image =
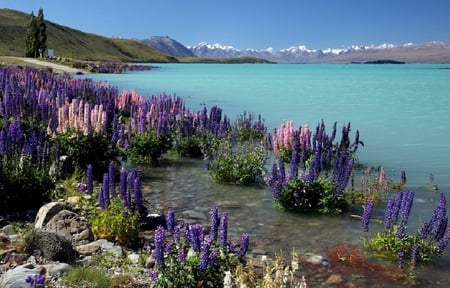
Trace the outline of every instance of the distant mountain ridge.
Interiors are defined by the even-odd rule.
[[[140,41],[154,49],[158,50],[168,55],[175,57],[195,57],[194,53],[184,45],[174,40],[167,36],[154,36]]]
[[[311,49],[304,45],[298,46],[292,46],[286,49],[276,50],[269,48],[265,50],[248,49],[240,50],[232,46],[202,42],[194,46],[188,47],[196,57],[213,58],[244,57],[254,57],[266,59],[270,61],[281,63],[339,63],[362,62],[382,60],[392,60],[410,63],[450,63],[450,43],[439,42],[435,41],[421,44],[415,44],[409,43],[401,45],[388,44],[388,43],[376,46],[352,46],[345,48],[319,50]]]
[[[408,63],[450,63],[450,43],[440,42],[436,41],[419,44],[408,43],[401,45],[386,43],[379,45],[360,46],[356,45],[343,48],[311,49],[305,45],[293,46],[283,49],[277,50],[270,48],[264,50],[250,49],[241,50],[229,45],[223,45],[218,43],[212,44],[205,42],[201,42],[193,46],[186,46],[168,37],[154,36],[141,41],[141,42],[168,55],[175,57],[194,57],[212,59],[222,59],[246,57],[265,59],[269,61],[280,63],[349,63],[356,62],[361,63],[368,62],[389,60]]]

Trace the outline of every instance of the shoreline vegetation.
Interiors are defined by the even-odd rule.
[[[42,271],[43,278],[29,278],[35,283],[43,281],[52,285],[87,267],[91,269],[120,269],[122,275],[159,287],[171,287],[175,283],[196,287],[247,285],[251,287],[282,287],[284,271],[288,271],[292,287],[313,287],[320,284],[333,285],[355,284],[365,286],[382,279],[388,283],[417,284],[414,272],[415,266],[441,255],[448,244],[450,231],[447,227],[446,200],[443,194],[429,222],[425,222],[417,236],[407,234],[406,227],[414,193],[405,189],[406,173],[402,171],[400,181],[386,178],[384,170],[363,167],[367,182],[365,187],[355,187],[350,180],[357,163],[356,150],[365,144],[359,139],[359,130],[350,140],[350,123],[344,125],[339,140],[336,122],[328,134],[323,121],[314,130],[303,124],[297,131],[291,120],[269,134],[261,116],[245,112],[237,119],[229,119],[218,106],[190,112],[181,97],[161,95],[145,99],[133,91],[120,91],[105,84],[86,79],[74,79],[68,73],[56,74],[47,69],[0,67],[2,83],[0,150],[2,161],[0,191],[3,195],[2,212],[36,211],[40,207],[59,198],[70,200],[78,209],[62,203],[66,214],[81,213],[79,219],[88,219],[83,227],[90,229],[91,241],[108,241],[128,251],[127,257],[138,257],[134,265],[119,257],[90,263],[85,256],[107,257],[101,253],[92,252],[66,260],[71,266],[59,276]],[[311,214],[342,215],[348,211],[349,205],[363,205],[361,218],[366,248],[382,254],[390,260],[382,265],[370,262],[358,248],[341,246],[330,248],[329,255],[298,255],[293,252],[291,264],[286,269],[284,255],[277,255],[272,263],[246,256],[253,240],[244,232],[239,241],[227,239],[227,211],[219,215],[216,207],[211,209],[210,227],[175,220],[173,211],[164,216],[156,214],[157,224],[148,222],[151,214],[143,201],[140,165],[163,165],[172,157],[203,157],[207,173],[214,182],[238,185],[267,185],[273,193],[275,206],[287,211]],[[367,233],[373,207],[384,203],[389,198],[386,213],[387,229],[373,238]],[[34,242],[53,234],[38,235],[23,243],[29,250],[21,248],[8,236],[4,236],[6,255],[27,251],[21,263],[29,263],[31,247],[41,247]],[[268,153],[274,153],[275,161],[270,172],[265,170]],[[6,265],[8,272],[23,266],[8,260]],[[32,267],[55,262],[45,258]],[[352,276],[355,270],[363,276],[355,280]],[[32,269],[25,272],[31,277],[37,273]],[[79,245],[69,249],[82,251]],[[386,248],[385,243],[396,244]],[[30,233],[40,233],[33,228]],[[139,236],[145,231],[146,237]],[[97,245],[92,242],[82,244]]]

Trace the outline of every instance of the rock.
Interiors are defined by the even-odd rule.
[[[43,229],[44,231],[51,232],[55,233],[63,237],[73,243],[75,246],[88,243],[94,240],[94,237],[89,225],[89,224],[85,218],[71,211],[65,210],[61,210],[48,221],[45,225]]]
[[[10,251],[10,253],[6,254],[4,258],[3,257],[4,262],[9,263],[9,265],[14,266],[22,265],[24,263],[28,261],[29,255],[25,253],[17,253],[17,251]]]
[[[323,264],[321,265],[326,265],[327,263],[327,261],[323,256],[314,254],[306,254],[305,257],[305,261],[314,265]]]
[[[9,224],[10,225],[7,225],[0,229],[1,232],[4,232],[7,236],[16,235],[16,233],[13,225]]]
[[[2,245],[9,244],[11,242],[9,237],[5,232],[1,231],[0,232],[0,244],[4,244]]]
[[[49,264],[43,265],[43,266],[46,270],[49,276],[58,276],[72,268],[72,266],[66,263],[51,263]]]
[[[67,209],[67,204],[64,202],[51,202],[42,206],[39,210],[36,217],[35,222],[35,229],[42,229],[47,223],[47,222],[63,209]]]
[[[73,174],[74,170],[74,168],[72,162],[69,157],[70,156],[64,155],[60,156],[58,160],[53,163],[52,164],[49,170],[49,174],[52,178],[57,179],[66,178]]]
[[[91,243],[80,245],[75,248],[77,252],[83,255],[91,255],[98,251],[101,247],[95,242],[91,242]]]
[[[6,250],[1,249],[0,252],[0,261],[3,262],[8,262],[4,259],[8,259],[9,255],[16,252],[16,248],[11,248],[9,249],[4,249]]]
[[[70,241],[66,239],[55,233],[39,230],[34,230],[31,235],[27,244],[26,251],[27,253],[42,256],[46,259],[54,261],[58,261],[68,263],[73,263],[77,255],[77,253],[74,249]]]
[[[145,216],[146,217],[141,217],[144,219],[141,219],[141,229],[146,230],[151,230],[155,229],[159,226],[164,226],[166,225],[166,221],[164,216],[156,213],[150,213]]]
[[[68,197],[66,201],[71,204],[74,205],[78,204],[80,202],[81,198],[80,196],[70,196],[72,197]]]
[[[100,239],[94,242],[94,243],[104,250],[108,250],[113,248],[114,247],[114,243],[111,242],[105,239]]]
[[[128,255],[127,256],[127,257],[133,265],[134,265],[138,264],[139,260],[139,255],[136,253],[132,253]]]
[[[339,284],[343,282],[342,276],[338,274],[331,274],[326,281],[326,284],[329,285],[335,285]]]
[[[29,288],[31,284],[26,283],[25,279],[30,276],[34,276],[41,273],[45,273],[45,269],[41,267],[36,267],[31,264],[25,264],[8,271],[3,275],[5,276],[0,277],[0,287],[9,288]]]

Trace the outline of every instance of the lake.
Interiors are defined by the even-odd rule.
[[[285,121],[293,120],[295,125],[308,124],[314,128],[319,121],[324,120],[326,127],[330,129],[336,120],[339,128],[349,121],[352,126],[351,138],[358,129],[365,147],[360,147],[357,154],[360,162],[375,166],[383,165],[389,178],[398,181],[401,169],[406,171],[408,188],[414,190],[416,195],[408,230],[413,231],[430,218],[432,210],[441,192],[445,193],[448,199],[450,184],[450,74],[449,65],[408,64],[404,65],[326,64],[153,64],[160,68],[144,72],[131,72],[123,74],[95,74],[83,76],[107,82],[120,89],[135,90],[144,96],[166,93],[184,97],[187,109],[196,110],[217,105],[223,109],[223,113],[233,119],[245,111],[262,115],[270,131]],[[180,166],[149,167],[146,174],[147,199],[152,206],[162,211],[175,208],[177,215],[186,215],[193,211],[200,213],[199,222],[208,218],[209,209],[216,204],[228,212],[230,219],[230,229],[236,233],[248,232],[252,240],[258,239],[257,248],[270,254],[280,249],[291,251],[294,247],[302,253],[307,252],[325,254],[327,247],[341,243],[350,245],[359,243],[361,234],[360,223],[347,216],[338,217],[311,217],[290,214],[273,207],[271,193],[263,187],[244,187],[214,184],[205,173],[201,161],[188,160]],[[442,287],[450,285],[450,254],[448,249],[444,256],[433,264],[419,268],[424,279],[441,283]],[[439,186],[439,191],[433,191],[433,185]]]

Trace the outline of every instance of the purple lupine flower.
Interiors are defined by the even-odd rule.
[[[111,161],[108,167],[109,181],[109,192],[111,196],[115,196],[115,169],[113,161],[112,163]]]
[[[403,169],[401,172],[401,184],[404,185],[406,184],[406,173]]]
[[[393,211],[395,203],[393,198],[390,198],[387,203],[387,207],[385,211],[384,222],[384,227],[386,230],[390,230],[391,229],[393,224],[392,222]]]
[[[86,178],[87,192],[90,196],[93,192],[93,168],[91,164],[88,164],[86,172]]]
[[[223,212],[221,216],[220,225],[220,243],[222,247],[227,247],[228,245],[228,216],[226,212]]]
[[[444,193],[441,193],[439,202],[434,211],[431,219],[430,222],[431,229],[430,234],[433,240],[439,241],[443,237],[446,230],[447,225],[448,221],[448,217],[446,215],[446,199]]]
[[[181,225],[177,225],[174,227],[173,238],[175,243],[179,243],[181,239]]]
[[[398,238],[403,238],[405,230],[405,226],[402,224],[398,227],[396,235]]]
[[[411,190],[406,190],[408,191],[403,191],[402,201],[400,204],[399,217],[400,225],[405,225],[407,224],[412,205],[413,204],[414,192]]]
[[[220,221],[218,213],[218,208],[219,207],[215,206],[211,209],[210,215],[210,219],[211,225],[210,233],[213,239],[217,241],[219,224]]]
[[[401,251],[397,253],[397,266],[401,268],[403,267],[404,261],[404,253],[405,252]]]
[[[127,192],[127,172],[125,168],[123,166],[120,171],[120,177],[119,182],[120,180],[119,187],[119,192],[122,198],[125,199]],[[129,208],[126,204],[125,206],[126,206]]]
[[[158,274],[158,270],[157,269],[153,269],[150,273],[150,280],[153,281],[157,281],[159,276]]]
[[[184,263],[186,260],[186,248],[183,244],[183,246],[179,247],[177,253],[177,259],[178,263]]]
[[[169,210],[166,218],[167,230],[169,231],[173,231],[175,226],[175,214],[174,210]]]
[[[80,183],[79,182],[78,187],[77,189],[79,193],[85,193],[87,190],[87,185],[84,183]]]
[[[278,171],[278,167],[276,163],[274,163],[272,167],[272,171],[271,174],[268,179],[268,185],[271,189],[274,197],[276,200],[280,200],[281,199],[281,195],[282,185],[280,180],[279,177]]]
[[[155,248],[153,252],[153,257],[155,261],[155,262],[161,270],[164,270],[165,266],[164,258],[165,240],[165,231],[163,227],[162,226],[158,226],[157,231],[156,229],[154,240],[154,244]]]
[[[437,249],[438,252],[442,254],[448,245],[450,238],[450,228],[448,228],[444,235],[439,242]]]
[[[413,267],[415,267],[418,259],[419,246],[417,245],[412,245],[411,247],[410,256],[411,254],[410,261],[410,265]]]
[[[243,233],[241,236],[240,243],[240,249],[237,256],[242,257],[247,253],[249,245],[249,235],[247,233]]]
[[[7,144],[8,138],[7,140],[6,132],[2,129],[0,132],[0,155],[4,155],[6,153],[7,149]]]
[[[370,220],[374,205],[374,203],[373,199],[369,199],[371,200],[368,200],[364,208],[364,211],[362,219],[361,226],[364,232],[368,232],[369,230],[369,224]]]
[[[133,186],[135,201],[135,211],[140,212],[142,211],[143,207],[142,198],[141,171],[137,169],[136,172],[136,176],[134,180]]]
[[[426,239],[429,235],[431,231],[431,227],[430,222],[424,222],[420,230],[419,235],[420,239]]]
[[[104,207],[108,207],[110,202],[109,185],[109,174],[104,172],[102,185],[101,189],[101,193],[103,194]]]
[[[209,264],[210,256],[210,248],[213,240],[212,237],[207,236],[204,240],[201,246],[200,260],[198,265],[197,268],[198,271],[202,272],[206,271],[207,268]]]
[[[189,241],[194,251],[200,251],[201,247],[201,244],[203,240],[203,227],[199,224],[189,225]]]
[[[26,283],[29,283],[30,287],[44,287],[45,281],[46,280],[45,275],[37,274],[35,275],[29,275],[25,280]]]
[[[212,267],[215,263],[218,257],[220,250],[219,248],[216,248],[212,250],[209,256],[209,262]]]
[[[190,227],[189,223],[185,222],[183,225],[184,231],[183,236],[185,240],[185,241],[190,242]]]

